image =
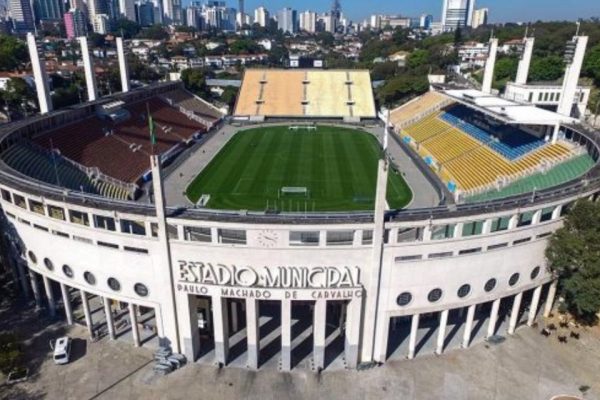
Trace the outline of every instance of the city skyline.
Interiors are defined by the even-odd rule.
[[[481,0],[476,2],[475,8],[490,8],[490,22],[494,23],[503,22],[523,22],[541,20],[574,20],[596,16],[600,18],[600,6],[595,0],[581,0],[576,6],[556,0],[529,0],[527,9],[522,9],[522,2],[515,0]],[[377,3],[375,8],[372,4],[357,0],[342,0],[341,5],[343,14],[357,23],[374,14],[399,14],[410,17],[417,17],[424,13],[433,15],[435,20],[440,20],[442,11],[442,0],[434,0],[410,1],[406,0],[398,1],[384,0]],[[307,0],[300,2],[289,0],[245,0],[245,12],[249,14],[262,5],[273,13],[286,7],[290,7],[300,12],[308,9],[320,13],[331,10],[332,0]],[[237,7],[237,0],[230,0],[226,3],[232,7]],[[183,5],[187,6],[192,0],[184,0]]]

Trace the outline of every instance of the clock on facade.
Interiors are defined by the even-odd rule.
[[[272,247],[276,246],[279,241],[279,235],[280,234],[275,231],[271,230],[263,230],[258,233],[258,243],[263,247]]]

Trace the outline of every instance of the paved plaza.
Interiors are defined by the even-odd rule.
[[[239,368],[218,369],[212,366],[195,363],[164,377],[156,377],[152,371],[152,351],[150,347],[134,348],[129,341],[104,338],[97,342],[86,340],[87,332],[82,326],[65,327],[62,321],[52,321],[33,311],[22,314],[3,309],[1,329],[16,328],[25,341],[27,363],[32,375],[28,382],[0,387],[0,399],[203,399],[359,399],[520,399],[545,400],[556,394],[580,394],[580,388],[589,386],[584,399],[600,399],[600,329],[583,329],[579,340],[569,339],[567,344],[559,343],[555,334],[548,338],[540,335],[539,329],[520,327],[514,336],[497,346],[481,342],[466,350],[448,350],[442,357],[426,354],[411,361],[393,357],[386,365],[362,371],[331,370],[319,375],[306,369],[298,369],[291,373],[280,373],[274,368],[265,368],[257,372]],[[67,333],[74,338],[73,362],[64,366],[53,365],[48,340]]]

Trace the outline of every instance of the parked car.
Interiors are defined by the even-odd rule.
[[[60,365],[68,363],[70,359],[72,339],[66,336],[60,338],[55,341],[54,347],[53,358],[55,363]]]

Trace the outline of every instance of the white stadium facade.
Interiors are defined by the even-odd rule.
[[[562,226],[565,215],[578,199],[596,199],[600,190],[598,159],[600,136],[555,113],[506,112],[526,105],[492,100],[486,92],[434,89],[447,107],[448,101],[507,124],[538,126],[542,149],[562,141],[575,158],[585,152],[594,162],[584,174],[560,184],[500,198],[473,202],[463,201],[465,193],[480,195],[466,179],[444,180],[454,172],[450,163],[438,162],[437,171],[429,162],[437,153],[408,128],[391,121],[381,141],[407,152],[422,179],[438,192],[437,204],[391,211],[386,205],[386,183],[391,160],[379,161],[375,211],[360,213],[265,213],[242,211],[220,211],[170,204],[165,189],[170,167],[160,167],[160,157],[147,155],[141,147],[126,143],[129,164],[140,154],[153,162],[141,175],[152,174],[152,181],[101,172],[84,164],[109,157],[106,172],[119,164],[111,147],[136,129],[135,117],[130,117],[131,127],[105,121],[118,121],[124,109],[134,115],[137,102],[160,97],[164,107],[176,111],[181,119],[198,123],[181,151],[196,155],[203,139],[196,142],[192,134],[204,128],[214,138],[230,127],[209,105],[186,93],[178,83],[164,83],[118,94],[58,111],[52,111],[0,128],[0,203],[2,210],[2,257],[10,266],[23,290],[54,315],[64,313],[67,323],[82,322],[93,337],[103,330],[109,338],[124,337],[135,345],[167,345],[192,361],[257,369],[271,366],[286,371],[304,367],[319,370],[387,362],[391,358],[410,358],[432,352],[438,354],[498,335],[512,335],[519,326],[532,325],[551,310],[558,284],[547,268],[544,252],[550,235]],[[93,129],[100,126],[96,140],[106,147],[75,151],[78,125]],[[75,164],[97,191],[66,187],[64,177]],[[75,160],[70,164],[55,159],[63,137],[68,137],[59,153]],[[47,132],[54,132],[51,151],[41,152]],[[425,161],[412,147],[431,152]],[[433,109],[420,109],[418,113],[438,112],[439,101]],[[42,101],[46,101],[43,85],[37,87]],[[518,121],[536,117],[551,121]],[[153,202],[143,195],[153,191]],[[99,159],[87,151],[103,153]],[[175,156],[173,163],[188,162]],[[414,122],[417,111],[409,111]],[[38,67],[42,82],[45,73]]]

